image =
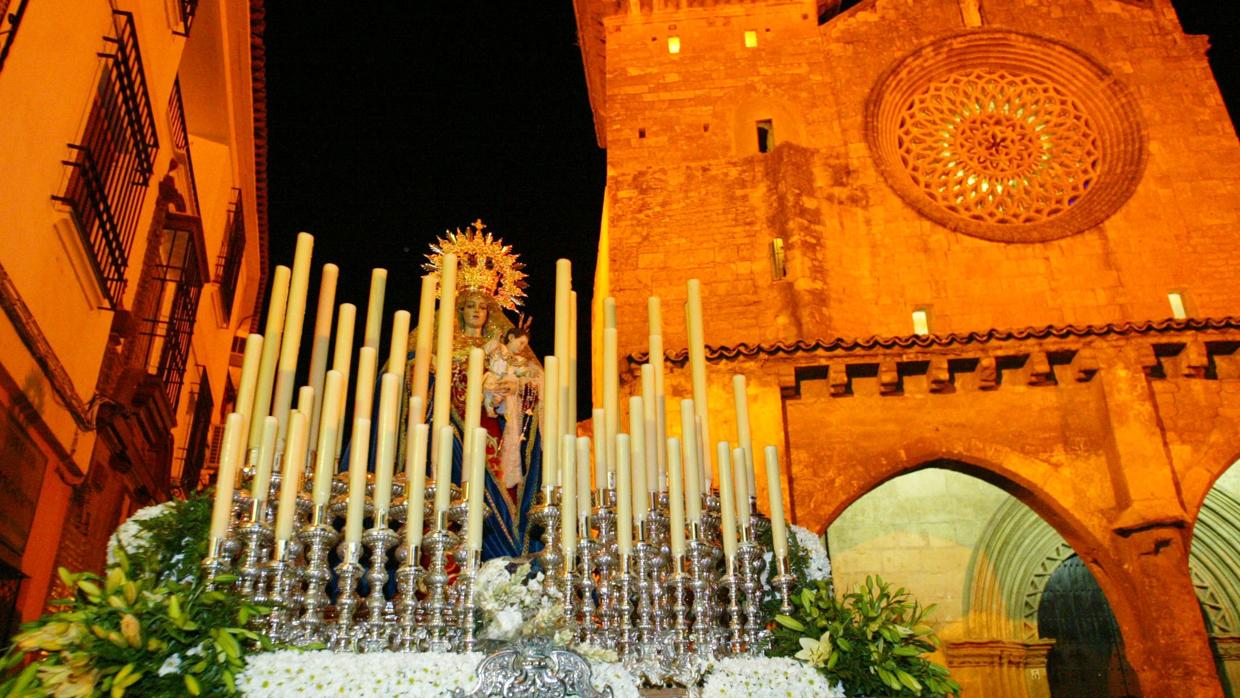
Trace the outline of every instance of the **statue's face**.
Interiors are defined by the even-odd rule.
[[[507,344],[507,347],[512,354],[521,354],[528,346],[529,341],[527,336],[513,336]]]
[[[473,296],[467,296],[462,301],[460,307],[460,318],[463,329],[473,332],[481,331],[486,322],[488,312],[485,303],[481,298]]]

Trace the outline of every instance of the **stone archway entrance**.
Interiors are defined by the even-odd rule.
[[[1076,555],[1071,555],[1054,570],[1046,582],[1037,611],[1038,635],[1055,641],[1047,657],[1047,678],[1052,698],[1137,698],[1140,694],[1135,673],[1124,656],[1122,639],[1114,617],[1103,593],[1090,571]]]

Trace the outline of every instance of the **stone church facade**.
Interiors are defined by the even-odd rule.
[[[756,443],[777,443],[786,462],[787,507],[797,523],[829,535],[838,579],[846,575],[832,526],[856,525],[847,512],[870,492],[919,473],[945,471],[942,497],[929,505],[942,513],[973,496],[959,489],[959,477],[994,488],[999,498],[977,513],[960,559],[929,554],[898,583],[918,589],[919,581],[950,573],[960,622],[944,630],[945,660],[971,696],[1048,696],[1054,683],[1054,643],[1040,614],[1058,567],[1072,560],[1096,581],[1119,633],[1113,670],[1131,678],[1110,695],[1220,696],[1237,668],[1240,522],[1232,495],[1214,486],[1240,456],[1240,227],[1240,148],[1206,60],[1206,39],[1184,34],[1169,0],[919,0],[702,2],[575,0],[580,44],[599,143],[607,150],[608,171],[594,297],[615,296],[630,390],[646,348],[646,297],[663,297],[670,394],[689,394],[680,308],[688,278],[702,279],[714,437],[732,439],[730,375],[747,373]],[[925,507],[901,510],[891,497],[880,522],[890,533],[928,519]]]

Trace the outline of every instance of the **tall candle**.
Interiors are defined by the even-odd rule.
[[[616,473],[616,438],[619,420],[618,376],[617,331],[615,327],[604,328],[604,344],[603,357],[605,425],[607,462],[607,471],[610,475]]]
[[[568,398],[565,408],[567,429],[565,433],[575,436],[577,428],[577,396],[578,346],[577,323],[577,292],[570,292],[570,299],[568,387]]]
[[[438,453],[435,461],[435,526],[437,531],[444,518],[443,514],[447,511],[451,503],[451,493],[452,483],[451,478],[454,441],[452,428],[449,424],[441,427],[439,436],[437,440]]]
[[[745,452],[745,461],[734,464],[734,468],[745,473],[749,491],[754,491],[754,477],[752,468],[753,460],[753,455],[746,385],[746,377],[742,374],[735,374],[733,378],[733,388],[735,408],[737,422],[738,444]]]
[[[387,371],[396,374],[398,378],[398,392],[404,392],[405,368],[409,342],[410,313],[405,310],[398,310],[393,314],[392,331],[389,348],[389,355],[387,365]]]
[[[449,424],[453,339],[456,311],[456,283],[457,261],[455,254],[444,254],[441,259],[441,266],[439,288],[439,306],[437,314],[437,325],[435,359],[435,371],[436,379],[434,388],[432,426],[432,454],[433,462],[438,463],[438,457],[442,451],[439,447],[439,440],[443,427]]]
[[[769,498],[770,516],[773,546],[775,554],[782,557],[787,555],[787,535],[781,487],[781,479],[777,447],[768,444],[765,448],[765,466]]]
[[[747,528],[751,519],[751,512],[749,498],[748,479],[744,463],[747,456],[742,448],[732,449],[733,475],[736,516],[741,540],[747,540]]]
[[[282,477],[275,523],[274,536],[276,541],[286,541],[291,539],[297,504],[297,497],[301,487],[303,467],[285,467]],[[308,418],[299,409],[290,413],[290,423],[283,461],[287,463],[304,463],[307,456],[307,444]]]
[[[659,484],[658,447],[657,416],[653,377],[653,367],[649,362],[641,365],[641,376],[644,436],[645,440],[645,451],[644,458],[648,492],[653,493],[662,489]]]
[[[576,438],[576,492],[578,516],[584,518],[591,510],[590,487],[590,466],[591,441],[589,437],[582,436]],[[588,530],[582,530],[581,535],[588,536]]]
[[[601,408],[595,408],[592,412],[592,427],[594,442],[595,476],[594,490],[603,490],[607,488],[606,449],[605,410]]]
[[[278,423],[275,417],[269,416],[262,423],[262,429],[258,459],[255,467],[251,490],[251,497],[255,500],[265,502],[268,497],[275,454],[278,431]]]
[[[227,417],[222,441],[220,463],[217,475],[216,490],[208,539],[223,539],[228,532],[233,504],[233,493],[238,465],[244,445],[242,438],[244,419],[240,413],[234,412]]]
[[[684,451],[685,502],[687,517],[690,522],[700,523],[701,517],[701,472],[699,462],[699,441],[695,425],[696,417],[694,411],[694,404],[692,400],[685,399],[681,401],[682,434]]]
[[[668,464],[668,473],[669,491],[668,495],[669,509],[669,526],[670,548],[672,555],[676,558],[683,557],[685,545],[685,518],[681,460],[681,446],[679,440],[673,437],[668,439],[667,450],[669,459]],[[672,573],[679,573],[680,569],[673,569]]]
[[[263,335],[255,333],[250,333],[246,340],[240,380],[235,407],[235,411],[245,416],[247,424],[253,405],[264,341]]]
[[[482,387],[484,364],[484,352],[479,348],[475,347],[470,349],[468,357],[467,368],[466,401],[464,419],[462,461],[464,468],[470,468],[473,462],[474,439],[470,437],[479,426],[481,417]]]
[[[717,447],[717,456],[719,468],[720,532],[725,559],[733,559],[736,553],[737,543],[736,518],[736,505],[733,485],[732,468],[729,446],[727,442],[718,442]]]
[[[423,422],[414,423],[411,418],[409,433],[407,437],[406,466],[406,526],[405,530],[406,546],[420,546],[423,536],[425,509],[425,493],[427,453],[429,438],[429,426]],[[415,396],[410,399],[409,411],[412,417],[420,406],[413,404],[419,399]]]
[[[356,306],[346,303],[339,306],[332,368],[340,374],[341,386],[340,390],[335,396],[336,408],[333,414],[336,420],[334,427],[335,440],[331,447],[332,468],[340,457],[343,445],[344,422],[349,383],[351,374],[351,365],[355,330]],[[323,399],[326,400],[326,392]]]
[[[346,519],[344,538],[345,544],[360,543],[362,534],[365,509],[367,474],[367,465],[369,454],[369,440],[365,438],[355,438],[350,451]],[[370,434],[371,419],[364,417],[355,417],[353,421],[353,434]]]
[[[467,533],[468,549],[472,551],[480,551],[482,542],[483,505],[485,490],[485,482],[484,477],[486,442],[488,434],[485,428],[479,427],[469,433],[468,437],[471,442],[471,460],[469,464]]]
[[[249,437],[247,441],[251,456],[256,459],[261,436],[262,422],[270,413],[273,386],[284,323],[284,317],[289,290],[290,268],[281,265],[276,267],[272,277],[271,294],[265,328],[263,350],[257,377],[252,411],[246,415],[249,421]]]
[[[316,391],[310,385],[303,385],[298,390],[298,394],[296,404],[294,409],[300,412],[304,415],[309,415],[314,407]]]
[[[387,269],[375,268],[372,272],[368,300],[366,320],[364,328],[363,341],[363,346],[378,349],[381,330],[387,273]]]
[[[577,542],[577,489],[576,485],[577,469],[575,460],[576,452],[576,438],[570,434],[563,434],[561,442],[561,451],[560,458],[562,470],[561,487],[561,546],[565,559],[565,569],[572,569]]]
[[[288,416],[296,384],[296,375],[306,307],[313,242],[313,236],[304,232],[298,234],[284,321],[273,403],[273,414],[278,420],[278,442],[282,444],[286,437]]]
[[[657,443],[657,470],[660,492],[665,490],[664,481],[667,463],[666,401],[664,367],[664,353],[661,302],[658,296],[650,296],[648,300],[649,332],[648,342],[650,362],[654,376],[654,408],[656,423],[652,437]]]
[[[544,380],[545,394],[542,399],[543,419],[543,458],[542,463],[544,488],[556,487],[559,464],[560,438],[560,424],[559,411],[560,403],[557,397],[560,393],[559,386],[560,371],[558,358],[554,356],[546,356],[544,367]]]
[[[331,344],[332,318],[334,309],[339,270],[336,264],[324,264],[322,269],[313,335],[308,383],[314,390],[314,403],[310,410],[298,410],[308,418],[309,434],[316,434],[321,414],[323,388]]]
[[[688,282],[688,300],[686,306],[686,316],[688,335],[688,351],[696,413],[699,417],[703,456],[702,467],[708,477],[713,476],[710,448],[709,406],[707,390],[705,349],[700,281],[692,278]]]
[[[376,446],[374,486],[372,498],[376,518],[382,513],[386,513],[390,507],[397,443],[397,429],[400,382],[398,374],[386,371],[380,379],[380,392]]]
[[[630,437],[626,434],[618,434],[616,438],[617,443],[616,492],[616,530],[618,550],[621,555],[631,554],[632,549],[633,527],[631,493],[630,481],[631,465]]]
[[[567,420],[568,414],[567,406],[569,378],[570,330],[571,262],[565,258],[556,261],[554,333],[554,352],[557,359],[559,392],[551,394],[560,402],[556,411],[558,421],[554,426],[556,434],[565,434],[569,432]],[[558,439],[555,444],[557,451],[560,446]]]
[[[633,516],[638,524],[646,520],[649,492],[647,486],[645,426],[643,400],[640,396],[631,396],[629,402],[630,433],[631,449],[630,455],[631,463],[631,491]]]
[[[317,435],[316,460],[313,482],[312,498],[315,505],[324,505],[330,501],[332,480],[335,470],[335,446],[339,424],[340,396],[342,392],[342,375],[334,369],[327,372],[325,377],[320,430]]]
[[[374,400],[375,380],[377,360],[377,351],[374,347],[364,346],[358,351],[358,361],[354,400],[353,419],[362,418],[371,420]],[[369,431],[363,434],[353,431],[351,437],[355,443],[360,437],[369,440]]]
[[[416,417],[419,423],[425,421],[425,408],[427,404],[431,350],[435,321],[435,276],[426,275],[421,278],[421,284],[418,322],[415,338],[415,355],[411,394],[421,399],[421,413]]]

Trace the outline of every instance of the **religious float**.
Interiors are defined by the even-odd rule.
[[[660,299],[649,300],[649,352],[632,395],[622,406],[614,302],[604,302],[601,403],[587,423],[577,421],[576,303],[568,260],[557,263],[554,352],[540,363],[529,348],[529,321],[505,316],[519,307],[526,281],[516,254],[477,223],[439,239],[428,258],[415,328],[407,311],[394,312],[386,361],[379,362],[386,272],[376,268],[354,365],[356,307],[335,300],[337,267],[324,264],[304,386],[296,390],[313,238],[300,234],[293,265],[275,269],[265,331],[247,339],[236,408],[226,419],[215,491],[141,510],[117,530],[105,576],[61,571],[66,597],[52,602],[53,612],[23,629],[5,660],[0,696],[192,695],[511,696],[633,696],[649,693],[725,696],[946,696],[959,691],[945,669],[923,658],[938,644],[919,604],[875,578],[841,597],[833,592],[826,552],[817,535],[785,523],[778,449],[751,445],[745,377],[734,376],[736,442],[711,440],[699,284],[689,280],[686,318],[692,397],[676,400],[665,392]],[[767,514],[758,507],[755,455],[762,456]]]

